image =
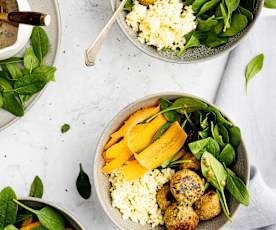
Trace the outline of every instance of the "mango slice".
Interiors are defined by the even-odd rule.
[[[124,137],[126,133],[130,128],[131,126],[131,129],[137,124],[143,121],[152,116],[160,111],[160,107],[158,106],[154,107],[152,107],[141,109],[132,114],[125,122],[123,126],[117,131],[111,135],[111,138],[105,146],[104,149],[106,150],[116,143],[123,137]]]
[[[152,170],[158,167],[165,161],[172,158],[181,148],[184,144],[186,140],[187,136],[187,135],[184,131],[180,126],[178,122],[174,122],[170,127],[161,137],[161,138],[156,141],[150,145],[140,153],[138,154],[134,153],[135,155],[136,160],[144,167],[149,170]]]
[[[143,176],[148,170],[141,166],[137,160],[131,160],[133,161],[128,161],[122,168],[122,173],[126,179],[130,181],[135,180]]]
[[[124,139],[110,147],[106,152],[105,156],[107,161],[110,160],[111,160],[117,157],[121,154],[124,154],[125,152],[129,152],[129,149]]]

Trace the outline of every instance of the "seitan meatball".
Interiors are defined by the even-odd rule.
[[[154,4],[154,2],[157,0],[139,0],[139,3],[145,6],[148,6]]]
[[[184,202],[186,204],[191,205],[197,200],[204,194],[204,183],[200,176],[193,171],[192,171],[188,169],[182,169],[174,174],[170,182],[170,189],[172,194],[176,200],[180,202]]]
[[[206,193],[200,198],[195,203],[194,208],[195,206],[195,211],[201,220],[209,220],[217,216],[221,213],[221,208],[219,199],[218,194],[214,191],[211,190]]]
[[[199,218],[193,209],[193,208],[183,203],[177,204],[175,203],[170,206],[167,209],[164,216],[164,220],[166,227],[170,230],[195,230],[199,222]]]
[[[185,153],[181,160],[187,160],[187,162],[182,163],[180,166],[181,169],[186,169],[199,170],[200,168],[200,161],[198,161],[192,153]]]
[[[174,199],[172,195],[170,190],[170,186],[169,183],[165,183],[162,188],[157,191],[157,195],[156,196],[157,202],[161,210],[164,211],[172,204],[172,202]]]

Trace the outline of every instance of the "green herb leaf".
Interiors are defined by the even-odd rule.
[[[33,70],[34,69],[39,66],[39,61],[34,52],[32,47],[25,49],[24,60],[24,66],[29,72],[30,74]]]
[[[20,69],[16,63],[11,63],[13,64],[7,64],[5,65],[12,78],[15,79],[21,78],[23,75]]]
[[[226,31],[221,34],[220,35],[220,36],[225,37],[231,37],[237,34],[246,28],[248,21],[247,17],[241,14],[239,14],[235,13],[232,18],[230,27],[226,29]]]
[[[13,199],[14,203],[18,204],[18,205],[32,213],[36,215],[42,226],[49,230],[64,230],[65,225],[63,217],[60,213],[54,210],[54,209],[47,206],[39,210],[36,210],[29,207],[15,199]]]
[[[33,28],[33,29],[31,37],[31,41],[34,52],[41,64],[43,62],[43,58],[45,57],[48,52],[49,41],[48,38],[47,33],[41,27],[37,26]]]
[[[160,138],[167,130],[172,124],[171,122],[166,122],[155,134],[153,138],[153,142],[157,141],[156,140],[160,139]]]
[[[230,135],[230,143],[236,148],[238,147],[241,141],[241,135],[240,128],[235,126],[234,126],[229,129]]]
[[[65,133],[69,131],[70,129],[70,125],[68,124],[63,124],[61,128],[61,133]]]
[[[213,137],[222,148],[223,146],[224,148],[225,144],[223,140],[223,138],[220,134],[219,130],[219,126],[217,124],[215,125],[214,126],[213,122],[211,122],[211,132]]]
[[[89,199],[91,195],[91,184],[88,176],[84,171],[82,167],[82,164],[80,164],[80,172],[77,179],[76,184],[77,189],[81,197],[85,199]]]
[[[0,60],[0,65],[8,64],[21,63],[23,62],[23,58],[19,57],[11,57],[11,58],[3,60]]]
[[[124,10],[128,12],[132,11],[133,4],[134,6],[133,0],[127,0],[127,1],[124,7]]]
[[[224,44],[228,42],[228,38],[224,38],[218,37],[218,35],[217,34],[213,32],[209,32],[206,40],[205,43],[208,47],[213,48],[217,47]]]
[[[266,8],[276,8],[276,1],[274,0],[265,0],[264,5]]]
[[[240,13],[247,17],[248,21],[251,22],[253,21],[254,17],[253,13],[247,9],[241,6],[239,6],[238,9]]]
[[[249,193],[245,184],[232,170],[228,169],[227,168],[228,177],[227,181],[227,185],[226,187],[227,189],[231,194],[238,202],[244,204],[242,205],[248,206],[249,204]]]
[[[33,214],[28,211],[24,212],[20,212],[19,214],[19,211],[16,218],[16,222],[14,223],[19,223],[29,219],[33,217]]]
[[[223,124],[230,126],[234,125],[224,117],[219,110],[213,107],[209,106],[206,110],[205,108],[206,111],[213,113],[216,117],[217,122]]]
[[[199,16],[205,14],[206,12],[216,7],[217,5],[221,0],[211,0],[207,2],[201,7],[201,8],[198,14],[196,15]]]
[[[4,230],[18,230],[18,228],[17,228],[13,225],[9,225],[5,227]]]
[[[203,5],[207,2],[209,1],[207,0],[195,0],[192,5],[192,8],[194,13],[198,13],[200,9],[202,6]]]
[[[196,158],[196,159],[200,160],[204,152],[206,152],[206,151],[212,154],[216,157],[218,157],[220,152],[220,147],[219,145],[213,138],[209,137],[204,139],[195,141],[188,144],[190,150]]]
[[[189,48],[196,47],[200,45],[200,42],[197,36],[195,35],[197,34],[192,34],[192,35],[186,43],[185,46],[183,46],[177,54],[178,57],[181,57],[185,51],[186,50]]]
[[[192,98],[188,97],[182,97],[175,100],[175,102],[167,109],[174,109],[178,112],[182,114],[189,113],[199,110],[203,110],[207,108],[208,106],[207,104],[197,99]]]
[[[219,156],[218,158],[221,162],[225,163],[226,166],[228,166],[232,164],[235,158],[235,150],[232,146],[231,144],[226,144]]]
[[[225,4],[227,8],[227,19],[226,23],[224,27],[224,31],[225,33],[226,29],[230,27],[230,23],[232,15],[232,14],[238,7],[240,3],[240,0],[225,0]]]
[[[208,127],[203,130],[201,131],[198,131],[198,135],[203,139],[207,138],[209,136],[209,132],[210,128]]]
[[[48,81],[53,81],[55,80],[55,76],[56,68],[52,66],[42,65],[34,69],[33,73],[35,74],[39,74],[44,76],[47,80]]]
[[[246,94],[248,94],[248,84],[250,80],[254,78],[256,74],[260,72],[262,70],[264,58],[264,54],[260,54],[255,57],[247,64],[246,69],[245,77],[246,81]]]
[[[14,224],[16,220],[17,213],[18,207],[13,201],[13,199],[16,199],[16,195],[12,188],[10,187],[5,187],[0,193],[0,229],[4,229],[6,226]]]
[[[170,122],[174,122],[178,120],[179,120],[180,114],[178,112],[174,111],[170,111],[163,113],[163,114],[168,121]],[[161,98],[159,102],[160,106],[160,110],[162,111],[166,109],[172,105],[173,104],[169,101],[163,98]]]
[[[43,184],[39,176],[36,176],[33,181],[31,187],[29,195],[31,197],[42,198],[43,194]]]
[[[197,19],[198,25],[198,27],[197,28],[202,31],[209,31],[215,26],[218,24],[218,20],[216,18],[215,20],[215,15],[214,15],[210,17],[205,20],[204,20],[200,18]]]

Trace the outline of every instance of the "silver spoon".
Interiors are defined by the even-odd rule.
[[[111,28],[115,21],[119,13],[123,10],[124,6],[127,1],[128,0],[123,0],[112,16],[92,44],[86,49],[85,54],[85,62],[86,66],[90,67],[95,65],[96,58],[99,51],[102,45],[107,34]]]

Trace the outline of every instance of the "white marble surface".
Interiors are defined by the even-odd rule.
[[[147,94],[163,91],[183,91],[195,94],[210,100],[214,100],[219,83],[224,70],[227,59],[227,55],[202,64],[186,65],[169,64],[154,59],[143,54],[129,42],[116,24],[112,30],[100,54],[96,68],[88,68],[84,67],[83,51],[96,36],[111,14],[111,8],[108,1],[94,0],[60,0],[63,37],[60,54],[56,64],[58,69],[56,82],[50,85],[40,99],[26,115],[26,116],[7,129],[0,133],[0,187],[10,185],[16,190],[19,196],[27,196],[31,181],[35,175],[40,175],[45,185],[45,199],[58,203],[73,213],[87,229],[111,229],[116,228],[105,215],[98,202],[94,191],[91,199],[87,201],[82,200],[75,189],[75,181],[79,171],[78,165],[81,161],[85,169],[91,176],[94,151],[100,134],[106,123],[122,108],[130,102]],[[60,127],[65,122],[71,124],[71,130],[65,134],[60,134]],[[275,132],[273,137],[275,142]]]

